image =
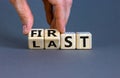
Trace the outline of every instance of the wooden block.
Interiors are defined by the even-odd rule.
[[[44,49],[44,29],[32,29],[28,35],[28,43],[29,49]]]
[[[92,49],[92,34],[88,32],[77,32],[76,35],[77,39],[76,37],[77,45],[77,49]]]
[[[60,32],[54,29],[45,29],[45,49],[59,49],[60,47]]]
[[[73,32],[67,32],[63,34],[61,34],[61,49],[75,49],[76,47],[76,34]]]

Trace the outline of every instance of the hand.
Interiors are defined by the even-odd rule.
[[[50,26],[50,28],[55,29],[56,29],[62,33],[66,32],[65,31],[66,25],[69,17],[72,4],[72,0],[43,0],[44,6],[45,8],[47,21]],[[27,3],[27,0],[10,0],[10,1],[15,8],[17,10],[18,14],[19,15],[23,25],[23,34],[28,34],[31,29],[33,25],[34,19],[31,11]]]

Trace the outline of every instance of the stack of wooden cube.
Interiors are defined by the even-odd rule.
[[[32,29],[28,35],[28,43],[29,49],[79,49],[77,50],[82,49],[92,49],[92,34],[88,32],[75,32],[77,33],[73,32],[67,32],[63,34],[60,34],[60,32],[54,29]]]

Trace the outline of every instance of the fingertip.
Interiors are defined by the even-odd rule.
[[[61,29],[60,28],[60,32],[61,34],[65,33],[65,28]]]
[[[31,29],[31,27],[26,25],[23,25],[23,33],[24,35],[28,35]]]
[[[65,33],[65,27],[59,27],[57,28],[56,28],[61,34]]]

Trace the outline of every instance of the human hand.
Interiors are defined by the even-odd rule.
[[[50,26],[50,28],[55,29],[56,29],[62,33],[66,32],[65,31],[66,25],[69,17],[72,4],[72,0],[43,0],[44,6],[45,8],[47,21]],[[18,15],[19,15],[22,22],[23,28],[23,34],[28,34],[32,27],[33,26],[34,18],[30,9],[27,3],[27,0],[10,0],[10,1],[15,8],[18,13]]]

